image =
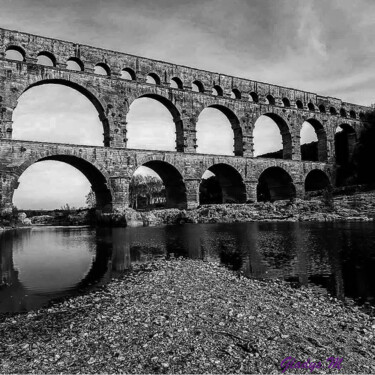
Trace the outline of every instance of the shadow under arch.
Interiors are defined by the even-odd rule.
[[[308,192],[323,190],[331,186],[331,184],[329,178],[325,172],[316,168],[308,173],[305,179],[305,191]]]
[[[233,111],[227,107],[223,105],[217,104],[212,104],[205,107],[208,108],[212,108],[216,109],[220,111],[226,116],[230,123],[233,131],[234,141],[234,155],[237,156],[243,156],[243,139],[242,128],[241,128],[239,119]]]
[[[98,96],[88,89],[74,82],[63,79],[45,79],[33,83],[27,86],[23,91],[20,96],[24,93],[32,88],[43,85],[47,84],[51,84],[62,85],[73,89],[77,91],[81,94],[85,96],[94,106],[98,113],[99,118],[102,123],[103,127],[103,131],[104,137],[103,143],[105,147],[110,147],[110,132],[109,123],[107,117],[105,113],[105,105],[99,100]]]
[[[241,203],[246,203],[246,188],[241,175],[235,168],[227,164],[221,163],[210,166],[207,170],[213,173],[215,176],[213,183],[208,185],[204,183],[210,179],[202,179],[199,191],[199,198],[200,204]]]
[[[291,176],[283,168],[279,167],[269,167],[262,172],[258,180],[257,191],[257,201],[268,201],[285,200],[297,197],[296,196],[296,190]]]
[[[95,166],[91,163],[79,157],[70,155],[63,155],[53,155],[44,157],[31,162],[24,163],[19,169],[17,180],[27,168],[36,163],[44,161],[59,161],[70,165],[80,171],[87,179],[90,183],[96,198],[96,212],[112,212],[112,193],[108,185],[107,177]],[[12,198],[13,200],[13,193]]]
[[[304,121],[308,122],[314,129],[318,139],[317,144],[317,152],[316,159],[317,161],[326,162],[328,158],[327,143],[327,134],[321,122],[316,119],[312,118],[310,118]]]
[[[337,126],[334,141],[335,139],[335,148],[336,168],[337,166],[336,175],[336,185],[340,186],[351,183],[351,178],[354,173],[353,159],[353,155],[357,144],[357,136],[354,128],[350,124],[344,123]]]
[[[159,175],[163,182],[165,187],[166,195],[166,208],[174,208],[187,209],[187,197],[185,184],[182,176],[180,172],[172,165],[167,162],[159,160],[151,160],[143,163],[142,165],[151,169]]]
[[[283,149],[282,158],[285,159],[292,159],[292,155],[293,149],[291,132],[287,123],[281,116],[275,113],[266,112],[261,114],[262,116],[266,116],[273,120],[275,122],[279,129],[282,139]]]
[[[180,113],[176,106],[172,102],[172,101],[165,97],[161,95],[152,93],[147,93],[139,96],[135,99],[146,98],[154,99],[166,107],[170,113],[172,117],[176,127],[176,152],[184,152],[184,141],[183,128],[183,124]]]

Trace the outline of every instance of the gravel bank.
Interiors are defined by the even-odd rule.
[[[300,361],[322,362],[326,366],[326,359],[332,356],[343,358],[340,369],[315,369],[312,373],[375,373],[375,319],[359,311],[357,307],[346,307],[336,300],[309,289],[293,289],[284,282],[276,281],[266,282],[246,279],[222,267],[200,261],[180,259],[139,266],[120,280],[113,281],[102,289],[83,296],[76,297],[47,309],[7,318],[0,325],[0,372],[5,373],[235,373],[280,373],[280,362],[289,355]],[[311,373],[306,370],[288,370],[287,373]]]

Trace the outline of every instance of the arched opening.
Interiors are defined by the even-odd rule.
[[[281,117],[273,113],[266,113],[258,118],[255,124],[253,135],[254,145],[254,156],[259,157],[274,158],[291,159],[292,155],[292,140],[288,125]]]
[[[249,96],[249,100],[255,103],[258,103],[259,101],[259,97],[257,93],[255,92],[250,92]]]
[[[308,173],[305,180],[305,191],[308,192],[317,191],[321,191],[327,188],[331,185],[328,177],[326,173],[320,170],[316,169]]]
[[[319,106],[319,111],[322,113],[326,113],[326,109],[324,105],[322,104],[320,105]]]
[[[162,84],[161,83],[161,80],[159,76],[155,73],[150,73],[147,75],[146,82],[147,84],[158,85]]]
[[[345,117],[346,118],[347,117],[347,113],[345,109],[343,108],[341,108],[340,111],[340,115],[341,117]]]
[[[25,58],[26,54],[22,47],[16,46],[8,46],[5,53],[5,58],[10,60],[21,61],[21,62],[25,61]]]
[[[56,65],[56,60],[55,56],[52,53],[45,51],[38,53],[37,61],[37,65],[38,64],[46,66],[55,67]]]
[[[296,107],[299,109],[303,109],[304,108],[303,104],[301,100],[296,100]]]
[[[67,68],[68,70],[79,71],[84,71],[84,65],[82,61],[78,58],[72,57],[73,58],[69,58],[67,62]]]
[[[223,90],[219,85],[215,85],[212,89],[212,95],[217,96],[221,96],[219,97],[223,96]]]
[[[315,112],[315,107],[313,103],[309,102],[308,104],[308,108],[310,112],[311,111]]]
[[[221,163],[212,166],[203,174],[199,191],[199,200],[200,204],[209,204],[232,203],[246,203],[246,188],[241,175],[236,169],[229,165]]]
[[[178,89],[183,89],[183,84],[181,80],[177,77],[173,77],[171,80],[170,85],[171,88]]]
[[[301,150],[301,159],[307,161],[320,161],[324,162],[327,161],[327,136],[323,126],[318,120],[314,119],[307,119],[303,124],[301,130],[300,138]]]
[[[351,110],[350,113],[350,117],[354,119],[356,119],[356,112],[353,110]]]
[[[234,99],[241,99],[241,93],[238,89],[234,88],[231,93],[231,98]]]
[[[257,201],[272,201],[291,199],[296,197],[296,190],[291,177],[285,170],[279,167],[271,167],[263,171],[259,178],[257,188]]]
[[[14,191],[13,200],[13,204],[20,209],[44,209],[77,208],[83,208],[87,207],[86,200],[91,188],[95,195],[96,211],[109,212],[112,210],[112,196],[107,184],[106,178],[95,166],[81,158],[69,155],[55,155],[40,159],[25,170],[19,178],[19,187]]]
[[[346,185],[352,183],[353,173],[354,175],[352,160],[353,154],[356,146],[357,140],[356,134],[354,129],[350,125],[346,124],[342,124],[337,127],[335,135],[335,151],[337,172],[336,175],[336,185]]]
[[[359,115],[360,120],[364,120],[365,118],[365,114],[362,112],[360,112]]]
[[[94,73],[99,75],[106,76],[110,76],[110,69],[108,65],[104,63],[98,63],[94,68]]]
[[[290,102],[288,98],[285,97],[282,99],[284,107],[290,107]]]
[[[242,132],[238,118],[231,110],[226,107],[219,105],[211,105],[203,110],[200,115],[196,126],[197,150],[198,153],[207,153],[223,155],[232,155],[243,156],[243,149]]]
[[[152,160],[143,164],[142,167],[147,167],[147,169],[141,167],[136,171],[135,176],[138,174],[143,175],[148,175],[156,179],[154,180],[161,179],[163,184],[161,187],[159,182],[157,190],[162,198],[160,201],[163,207],[185,209],[187,206],[187,201],[185,184],[182,176],[178,170],[172,165],[166,162],[157,160]],[[154,194],[153,204],[157,207],[157,202],[156,198],[157,194]],[[152,193],[146,191],[144,194],[147,202],[147,195]],[[153,188],[150,184],[148,191]],[[149,173],[151,169],[155,173]],[[150,202],[149,198],[148,202]]]
[[[105,117],[103,108],[94,95],[82,87],[69,81],[59,80],[47,80],[40,81],[28,87],[19,98],[17,106],[13,113],[13,131],[12,135],[13,139],[88,145],[103,146],[103,129],[104,131],[104,145],[109,147],[108,140],[108,122]],[[99,115],[102,119],[102,123],[100,122]]]
[[[183,139],[182,126],[179,112],[172,102],[161,96],[154,94],[146,94],[133,101],[129,109],[127,116],[127,138],[128,140],[127,147],[131,148],[142,149],[172,151],[179,151],[183,152]]]
[[[275,99],[272,95],[268,94],[270,95],[267,95],[266,100],[267,98],[267,104],[271,105],[275,105]]]
[[[333,115],[337,115],[337,110],[333,107],[331,105],[330,110],[330,114]]]
[[[201,81],[195,80],[192,84],[192,91],[197,92],[204,93],[205,89],[204,90],[204,86]]]
[[[121,72],[121,79],[132,81],[132,80],[136,80],[136,75],[133,69],[129,68],[123,68]]]

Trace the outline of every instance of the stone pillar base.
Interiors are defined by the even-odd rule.
[[[200,179],[185,179],[186,192],[187,204],[187,209],[193,209],[199,206],[199,193]]]
[[[257,189],[258,181],[245,181],[246,193],[246,202],[249,203],[253,203],[257,202]]]
[[[130,178],[126,177],[110,177],[109,180],[110,189],[112,193],[112,211],[122,211],[129,207],[130,200],[129,193]]]

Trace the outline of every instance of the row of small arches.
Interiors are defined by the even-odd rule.
[[[321,103],[317,108],[311,101],[307,105],[307,110],[314,112],[318,109],[320,113],[328,113],[332,115],[339,115],[346,118],[348,117],[356,119],[358,114],[353,110],[347,112],[345,108],[340,108],[339,114],[335,107],[331,106],[328,108]],[[10,46],[6,49],[5,58],[20,61],[25,61],[26,53],[20,46]],[[37,64],[46,66],[57,67],[57,62],[56,57],[51,53],[47,51],[41,51],[37,57]],[[72,57],[67,60],[67,69],[75,71],[84,71],[84,64],[78,57]],[[94,68],[94,74],[109,76],[111,75],[110,67],[105,63],[97,63]],[[121,72],[121,78],[127,80],[137,80],[135,71],[130,68],[124,68]],[[161,85],[161,78],[155,73],[149,73],[146,78],[146,83],[157,85]],[[207,92],[201,81],[195,80],[192,84],[192,91],[203,93]],[[184,89],[183,83],[179,77],[173,77],[170,82],[170,87],[176,89]],[[221,97],[224,96],[224,91],[220,85],[214,85],[210,94]],[[236,87],[231,92],[231,99],[242,99],[242,94]],[[255,92],[249,92],[249,100],[255,103],[259,103],[259,95]],[[270,94],[266,96],[266,104],[272,105],[276,105],[276,98]],[[291,108],[291,103],[289,99],[285,97],[281,99],[285,108]],[[297,99],[294,106],[298,109],[305,109],[303,102]],[[361,111],[359,114],[360,119],[363,119],[364,115]]]

